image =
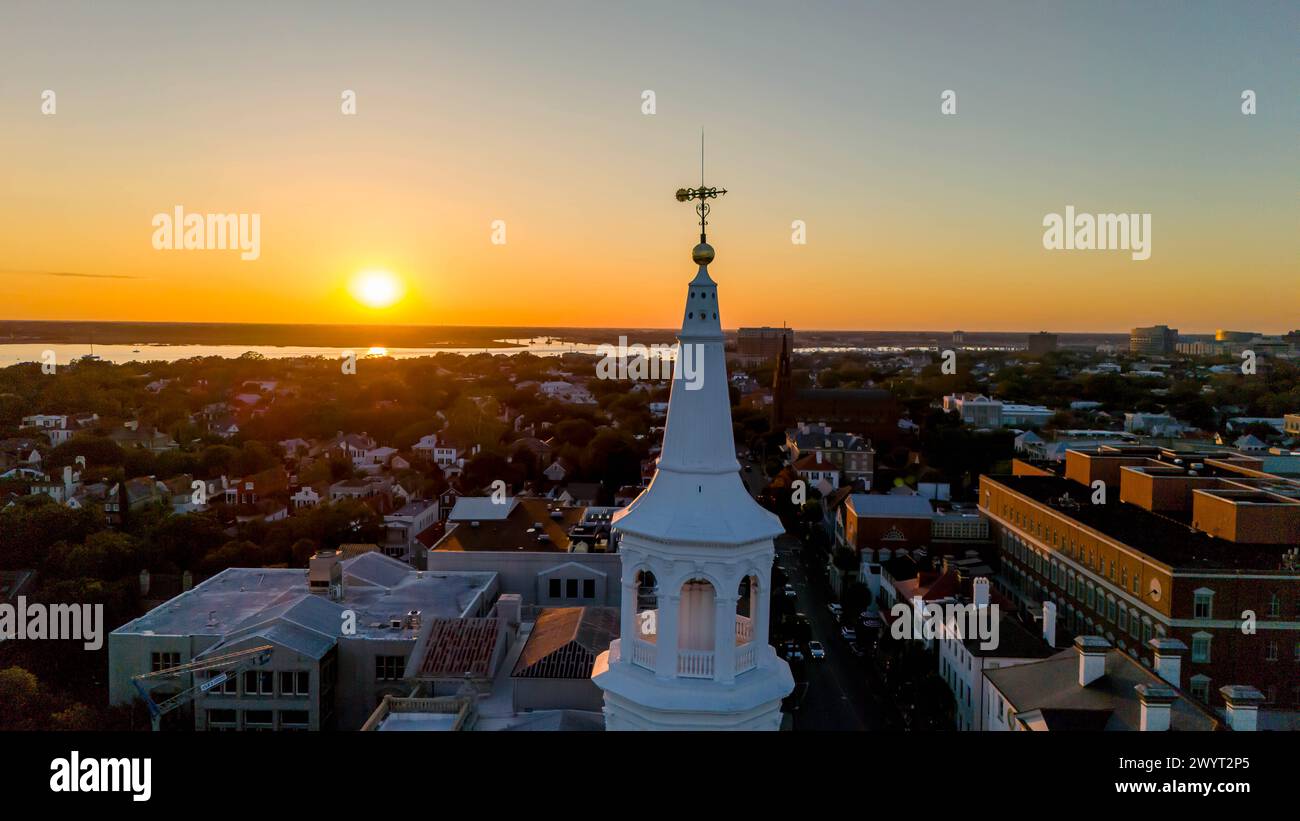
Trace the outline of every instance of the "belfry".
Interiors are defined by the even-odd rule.
[[[610,730],[777,730],[781,722],[780,703],[794,688],[789,667],[768,642],[770,589],[775,537],[785,532],[778,518],[754,501],[741,479],[735,454],[717,286],[706,270],[716,255],[706,236],[709,202],[727,191],[701,186],[676,192],[678,201],[696,200],[702,233],[691,255],[699,270],[688,286],[679,337],[680,353],[690,345],[699,374],[696,383],[687,383],[674,373],[662,450],[652,482],[630,505],[614,515],[614,528],[621,533],[622,583],[620,638],[597,658],[591,679],[604,691],[605,725]]]

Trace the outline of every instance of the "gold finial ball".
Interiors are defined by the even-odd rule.
[[[695,263],[702,266],[706,266],[714,260],[715,254],[713,247],[705,242],[701,242],[694,247],[692,253],[692,258]]]

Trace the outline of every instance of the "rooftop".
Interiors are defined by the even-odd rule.
[[[491,675],[492,661],[495,655],[501,631],[498,617],[483,618],[440,618],[428,620],[422,633],[420,651],[411,660],[416,677],[427,679],[476,677],[487,678]]]
[[[848,503],[858,517],[933,518],[934,510],[927,498],[917,495],[882,494],[852,493]]]
[[[569,530],[583,518],[584,508],[562,506],[550,503],[543,499],[512,499],[508,514],[494,519],[475,518],[458,522],[449,519],[447,534],[434,546],[434,550],[455,551],[513,551],[568,552],[570,544]],[[479,501],[468,496],[457,500],[456,510],[466,501]],[[493,505],[497,511],[505,509],[505,505]]]
[[[263,568],[230,568],[114,630],[113,634],[225,637],[275,620],[315,632],[338,636],[344,610],[356,612],[356,638],[414,637],[414,631],[392,629],[391,621],[417,609],[423,618],[461,617],[493,582],[494,572],[422,572],[380,553],[367,553],[342,561],[344,586],[342,601],[333,601],[323,594],[308,592],[307,569]]]
[[[611,641],[619,636],[618,608],[601,607],[571,607],[567,608],[546,608],[540,612],[512,673],[516,677],[543,678],[590,679],[596,656],[608,649]]]
[[[1140,684],[1149,686],[1166,685],[1164,681],[1123,652],[1113,648],[1107,650],[1105,658],[1105,674],[1086,687],[1079,685],[1079,652],[1070,648],[1042,661],[987,670],[984,675],[1005,697],[1014,711],[1036,730],[1140,730],[1140,701],[1135,687]],[[1180,698],[1172,704],[1170,730],[1213,730],[1219,721],[1212,714],[1187,698]]]
[[[1074,481],[1053,476],[986,476],[985,477],[1117,542],[1139,550],[1170,567],[1244,569],[1275,571],[1280,569],[1281,558],[1288,546],[1283,544],[1233,542],[1191,529],[1189,522],[1183,522],[1168,515],[1149,512],[1135,505],[1113,500],[1104,505],[1089,504],[1090,489]]]

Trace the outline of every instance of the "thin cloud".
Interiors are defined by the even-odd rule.
[[[36,271],[14,270],[0,270],[0,274],[32,274],[44,276],[84,278],[101,279],[138,279],[139,277],[129,275],[109,274],[101,274],[74,272]]]

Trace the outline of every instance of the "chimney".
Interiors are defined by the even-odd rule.
[[[1178,639],[1168,638],[1153,638],[1146,644],[1153,649],[1154,657],[1154,669],[1157,675],[1175,688],[1181,688],[1181,655],[1187,651],[1187,645]]]
[[[521,624],[522,616],[522,596],[518,594],[503,594],[498,597],[496,605],[496,614],[503,628],[510,630],[513,634]]]
[[[1043,601],[1042,626],[1042,635],[1043,639],[1048,646],[1054,648],[1056,645],[1056,623],[1057,609],[1055,604],[1050,601]]]
[[[1264,696],[1257,688],[1247,685],[1229,685],[1218,689],[1226,704],[1226,717],[1230,729],[1234,731],[1253,731],[1257,730],[1258,707],[1264,700]]]
[[[150,589],[150,575],[148,569],[142,569],[139,575],[139,585],[141,597],[147,597]]]
[[[1079,655],[1079,686],[1087,687],[1105,675],[1106,655],[1111,647],[1110,642],[1101,636],[1080,636],[1075,639],[1074,645]]]
[[[1171,722],[1172,704],[1177,700],[1178,694],[1176,690],[1164,684],[1155,684],[1144,683],[1134,686],[1140,701],[1140,730],[1144,732],[1169,731]]]
[[[976,577],[972,583],[972,596],[973,604],[978,608],[988,607],[989,601],[989,580],[984,577]]]

